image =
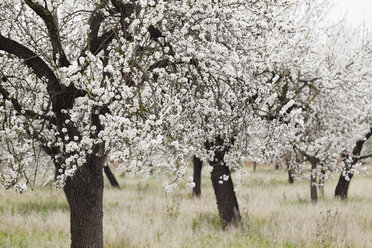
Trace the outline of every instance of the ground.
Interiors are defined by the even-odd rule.
[[[237,194],[243,219],[241,227],[225,231],[221,230],[213,191],[207,170],[203,170],[202,187],[202,195],[200,199],[192,199],[191,190],[182,183],[170,194],[165,195],[162,185],[165,178],[156,175],[150,178],[145,175],[135,175],[117,176],[122,189],[113,189],[106,181],[104,196],[104,227],[105,247],[214,247],[372,247],[372,175],[366,174],[354,176],[347,201],[334,200],[333,196],[336,180],[326,182],[325,195],[316,205],[309,203],[309,182],[288,184],[285,169],[275,170],[271,167],[258,167],[255,173],[248,167],[249,174],[244,185],[238,189]],[[0,190],[0,247],[69,247],[69,209],[62,190],[42,186],[21,196],[10,190]]]

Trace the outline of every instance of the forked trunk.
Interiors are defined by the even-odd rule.
[[[109,165],[105,166],[104,167],[104,171],[111,185],[112,186],[116,188],[120,188],[120,186],[114,175],[111,170],[109,166]]]
[[[338,183],[335,190],[335,196],[336,198],[340,198],[343,200],[347,199],[348,191],[351,179],[352,179],[353,175],[354,174],[349,173],[348,177],[349,179],[350,180],[346,180],[345,176],[341,173]]]
[[[342,154],[342,160],[344,164],[344,172],[341,172],[335,191],[335,198],[339,198],[343,200],[347,199],[348,193],[348,191],[353,174],[351,170],[356,163],[358,162],[358,158],[353,158],[351,157],[347,154]],[[355,156],[359,154],[360,154],[364,141],[358,141],[356,147],[354,147],[353,155]]]
[[[344,167],[345,173],[341,173],[338,183],[335,190],[335,197],[337,198],[341,198],[342,200],[347,199],[348,191],[353,174],[351,170],[355,164],[359,161],[362,150],[364,144],[372,135],[372,128],[370,128],[369,132],[366,134],[364,138],[357,141],[353,149],[352,155],[344,154],[341,155],[344,165]]]
[[[71,243],[71,248],[103,248],[103,230],[102,225],[103,211],[102,207],[103,197],[103,172],[102,174],[103,161],[95,156],[93,155],[88,157],[87,163],[77,169],[73,176],[67,179],[64,191],[70,207],[70,221]]]
[[[193,178],[193,182],[195,183],[195,187],[193,189],[192,196],[195,197],[200,197],[201,193],[201,176],[202,166],[202,162],[199,158],[194,155],[193,158],[193,171],[194,169]]]

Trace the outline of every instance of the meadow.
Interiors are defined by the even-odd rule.
[[[328,181],[325,186],[325,195],[319,199],[318,205],[309,202],[309,182],[296,183],[292,185],[288,184],[285,169],[275,170],[271,167],[258,167],[255,173],[248,167],[249,174],[244,185],[236,191],[242,216],[241,227],[222,230],[216,206],[214,193],[211,184],[208,171],[203,170],[201,199],[192,199],[191,190],[182,183],[170,194],[165,194],[162,185],[165,178],[156,175],[152,177],[145,175],[117,175],[121,188],[116,190],[105,181],[104,202],[104,227],[105,247],[115,248],[126,247],[276,247],[372,247],[372,175],[366,173],[353,178],[347,201],[335,200],[333,196],[336,180]],[[40,187],[21,196],[10,190],[0,190],[0,247],[70,247],[69,221],[69,208],[62,190],[50,186]]]

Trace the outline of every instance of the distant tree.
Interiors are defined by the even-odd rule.
[[[300,164],[297,171],[308,175],[311,182],[311,200],[316,202],[316,187],[323,188],[329,172],[340,170],[346,171],[345,161],[349,160],[346,166],[350,164],[352,160],[346,159],[340,166],[338,161],[342,152],[342,157],[353,157],[357,159],[358,155],[344,155],[354,153],[355,141],[366,139],[360,135],[368,132],[371,119],[369,114],[370,102],[366,100],[369,96],[368,85],[371,76],[367,68],[371,65],[370,44],[366,39],[360,39],[360,30],[347,29],[342,22],[333,26],[333,29],[325,30],[326,40],[322,41],[322,45],[318,46],[319,50],[323,49],[323,53],[318,53],[318,71],[306,85],[310,86],[307,95],[299,95],[296,102],[303,107],[301,112],[303,123],[301,130],[289,142],[295,150],[304,154],[312,166],[309,171],[305,164]],[[301,80],[297,80],[297,87],[301,85]],[[345,178],[340,178],[341,182]]]
[[[292,167],[290,159],[288,155],[285,158],[286,165],[288,174],[288,182],[291,184],[295,183],[294,182],[294,176],[293,178],[294,171]]]

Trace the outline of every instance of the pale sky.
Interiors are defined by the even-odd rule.
[[[354,26],[363,25],[364,20],[367,26],[372,26],[372,0],[330,0],[335,5],[331,13],[335,17],[333,18],[338,18],[343,17],[346,13],[346,19]]]

